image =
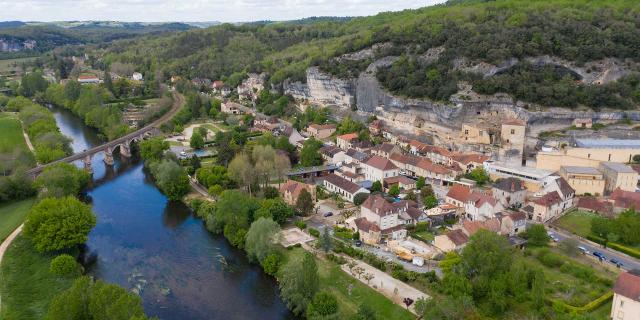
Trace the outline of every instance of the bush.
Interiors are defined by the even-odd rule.
[[[357,206],[361,205],[369,196],[369,194],[367,193],[359,193],[354,196],[354,198],[353,203]]]
[[[613,298],[613,292],[611,291],[606,292],[606,293],[594,300],[581,307],[571,306],[560,300],[550,299],[554,310],[565,313],[578,314],[589,313],[603,305]]]
[[[346,263],[347,263],[347,261],[344,257],[340,256],[331,253],[327,255],[327,258],[331,261],[336,263],[337,264],[342,265]]]
[[[392,277],[399,280],[406,282],[408,281],[408,275],[406,271],[399,269],[394,269],[392,272]]]
[[[272,253],[272,254],[267,255],[262,262],[261,265],[265,273],[272,276],[276,275],[280,267],[282,260],[281,262],[282,259],[280,255],[276,253]]]
[[[353,233],[350,229],[342,227],[339,227],[335,226],[334,229],[334,235],[337,237],[347,240],[352,240],[353,238]]]
[[[79,265],[73,257],[67,254],[61,254],[52,260],[50,264],[50,272],[56,275],[61,276],[75,276],[79,274]]]
[[[317,238],[320,236],[320,232],[316,229],[314,228],[310,228],[309,230],[309,234]]]
[[[295,221],[295,226],[302,230],[303,230],[307,228],[307,224],[302,220],[299,220]]]
[[[537,259],[544,265],[548,267],[553,268],[561,267],[564,263],[563,258],[560,256],[547,250],[540,250],[540,251],[537,256]]]

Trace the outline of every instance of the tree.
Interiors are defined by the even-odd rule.
[[[84,170],[77,168],[75,165],[67,163],[59,163],[48,167],[39,175],[35,182],[37,188],[41,190],[41,195],[44,197],[60,197],[76,195],[87,185],[90,180],[90,174]]]
[[[265,199],[275,199],[279,197],[279,193],[278,189],[272,186],[268,186],[263,189],[263,195]]]
[[[288,218],[294,215],[294,210],[286,204],[283,200],[279,198],[273,199],[266,199],[261,202],[261,206],[256,212],[255,216],[260,217],[269,218],[281,225],[285,223]]]
[[[289,308],[294,314],[299,315],[303,314],[306,310],[308,305],[312,300],[319,288],[319,277],[315,257],[306,251],[301,259],[291,259],[283,268],[282,275],[280,281],[281,296]]]
[[[195,130],[194,131],[190,139],[190,146],[195,149],[202,149],[204,146],[205,142],[203,137],[200,133]]]
[[[578,241],[575,239],[570,237],[561,241],[559,245],[560,249],[565,253],[570,256],[576,256],[581,252],[578,248]]]
[[[268,255],[262,260],[262,261],[261,265],[265,273],[269,275],[276,275],[280,267],[281,261],[282,260],[281,256],[277,253],[272,253]]]
[[[421,176],[417,178],[416,185],[416,189],[421,190],[425,185],[425,178]]]
[[[545,228],[543,224],[535,224],[526,230],[525,235],[527,239],[529,244],[533,246],[547,246],[549,239],[549,237]]]
[[[314,297],[312,302],[308,306],[306,315],[308,319],[337,319],[338,307],[338,303],[336,298],[333,294],[326,292],[322,291],[317,293]]]
[[[73,283],[72,287],[54,297],[49,307],[46,318],[51,320],[64,319],[146,319],[142,305],[141,298],[121,287],[112,284],[108,284],[100,280],[94,282],[88,277],[80,277]]]
[[[228,172],[230,177],[239,184],[247,188],[251,196],[251,186],[256,180],[255,173],[252,165],[248,156],[244,153],[240,153],[234,157],[228,167]]]
[[[366,303],[362,303],[358,308],[357,312],[354,318],[352,319],[357,320],[375,320],[377,319],[376,314],[373,308]]]
[[[302,189],[299,196],[296,200],[295,208],[303,215],[307,215],[311,213],[314,207],[314,203],[311,195],[306,189]]]
[[[148,140],[144,140],[140,142],[140,154],[143,159],[149,161],[157,161],[161,160],[164,152],[169,149],[169,142],[165,141],[160,137],[155,137]]]
[[[430,209],[435,207],[438,205],[438,201],[436,197],[434,195],[430,195],[424,198],[423,199],[423,203],[426,209]]]
[[[245,249],[250,260],[254,261],[261,262],[269,255],[273,253],[276,249],[277,241],[277,236],[280,231],[279,224],[268,218],[262,218],[262,217],[252,223],[246,235],[245,245]]]
[[[354,197],[353,203],[357,206],[361,205],[368,198],[370,194],[368,193],[361,192],[361,193],[356,194]]]
[[[329,228],[325,226],[323,229],[323,232],[319,240],[321,246],[323,250],[327,253],[331,250],[333,246],[333,242],[329,232]]]
[[[158,163],[153,163],[150,165],[150,169],[155,179],[158,186],[169,199],[174,201],[179,200],[186,194],[187,194],[190,188],[189,179],[186,173],[180,165],[170,160],[163,160]]]
[[[114,89],[112,80],[109,68],[105,68],[103,79],[105,88],[106,88],[112,93],[114,93]]]
[[[490,181],[490,178],[486,171],[481,167],[477,167],[465,176],[468,178],[476,182],[477,184],[481,186]]]
[[[372,191],[370,192],[382,192],[382,185],[380,181],[377,181],[373,182],[370,190]]]
[[[322,146],[322,142],[319,141],[312,137],[304,142],[303,146],[300,153],[300,161],[301,165],[306,167],[313,166],[317,166],[322,164],[322,157],[319,152],[319,150]]]
[[[75,276],[79,274],[79,265],[73,257],[67,254],[61,254],[52,260],[50,264],[50,272],[56,275],[64,277],[71,276]]]
[[[393,185],[389,190],[388,194],[393,197],[397,197],[400,193],[400,189],[398,185]]]
[[[24,227],[24,233],[32,242],[37,250],[41,252],[65,249],[86,242],[90,231],[96,224],[96,217],[92,212],[90,206],[83,203],[73,197],[66,197],[62,198],[46,198],[32,208],[27,217]]]

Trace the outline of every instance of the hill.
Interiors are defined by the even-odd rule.
[[[515,99],[536,105],[575,108],[584,107],[593,108],[635,109],[640,99],[638,65],[640,58],[640,23],[637,17],[640,13],[640,2],[631,0],[592,1],[586,0],[497,0],[493,1],[454,1],[442,5],[351,19],[310,19],[294,22],[235,25],[228,24],[135,41],[118,41],[96,53],[111,61],[129,62],[142,66],[149,65],[149,60],[157,61],[167,75],[180,74],[190,77],[225,78],[238,79],[246,72],[268,72],[272,84],[280,85],[286,82],[306,81],[308,68],[314,66],[334,77],[352,81],[374,62],[379,61],[371,70],[384,89],[396,96],[449,103],[453,97],[471,99],[479,95],[492,99],[495,93],[506,93]],[[470,86],[471,90],[460,96],[461,90]]]

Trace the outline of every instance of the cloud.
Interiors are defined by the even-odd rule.
[[[0,0],[0,20],[45,21],[88,20],[147,21],[151,22],[164,21],[216,21],[231,22],[265,20],[288,20],[314,16],[357,16],[370,15],[385,11],[395,11],[418,8],[443,2],[445,0],[344,0],[340,1],[322,0],[190,0],[184,1],[164,0]]]

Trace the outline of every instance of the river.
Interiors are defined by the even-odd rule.
[[[102,154],[93,158],[94,179],[92,185],[87,191],[87,200],[91,202],[98,221],[97,226],[91,231],[87,245],[87,252],[96,259],[88,268],[89,274],[111,283],[115,283],[140,294],[147,315],[167,319],[294,319],[279,297],[276,281],[261,271],[260,267],[249,263],[243,251],[232,248],[223,237],[210,234],[205,228],[202,221],[193,216],[191,210],[182,203],[169,201],[154,185],[150,176],[139,159],[122,159],[115,154],[116,164],[108,169],[102,161]],[[51,107],[61,132],[74,140],[72,146],[75,153],[101,144],[97,131],[85,126],[81,120],[65,109]]]

